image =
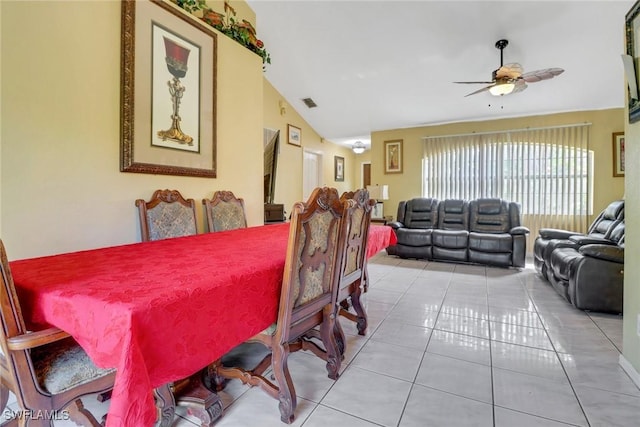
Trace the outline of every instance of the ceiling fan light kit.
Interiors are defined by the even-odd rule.
[[[506,82],[508,83],[496,84],[496,85],[489,88],[489,93],[490,91],[491,95],[497,96],[501,96],[506,95],[512,93],[515,87],[515,84]]]
[[[465,97],[486,91],[495,96],[502,96],[507,94],[520,92],[527,88],[527,83],[532,83],[544,80],[550,79],[564,72],[562,68],[550,68],[524,73],[521,65],[517,63],[512,63],[503,65],[503,50],[508,44],[508,40],[502,39],[495,42],[495,47],[500,50],[500,68],[492,72],[492,81],[471,81],[453,82],[459,84],[485,84],[489,85],[465,95]]]

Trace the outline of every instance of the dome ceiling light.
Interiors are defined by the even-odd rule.
[[[352,148],[353,152],[357,154],[360,154],[364,152],[366,147],[365,148],[365,144],[360,141],[356,141],[353,145]]]

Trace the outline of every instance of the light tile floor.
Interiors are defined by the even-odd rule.
[[[353,323],[340,319],[349,340],[340,378],[336,382],[327,378],[324,362],[311,354],[299,352],[288,357],[298,399],[294,426],[317,427],[329,425],[351,427],[381,426],[418,427],[432,426],[543,427],[579,426],[636,427],[640,424],[640,391],[619,366],[618,359],[622,345],[622,317],[581,311],[567,304],[529,265],[524,270],[505,269],[400,259],[380,253],[369,261],[370,287],[364,298],[369,318],[369,328],[367,336],[358,336]],[[216,425],[222,427],[282,427],[277,402],[257,388],[251,389],[234,379],[221,394],[226,410]],[[100,416],[108,410],[108,406],[87,398],[84,403]],[[175,426],[194,427],[195,420],[180,417]],[[56,426],[72,425],[56,421]]]

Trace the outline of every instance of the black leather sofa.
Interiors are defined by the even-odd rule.
[[[624,209],[624,201],[615,201],[608,206],[596,219],[589,228],[590,233],[569,235],[570,231],[542,229],[534,245],[535,258],[541,257],[536,263],[537,271],[542,274],[562,297],[579,309],[604,312],[622,313],[623,307],[624,240],[625,236]],[[559,239],[552,239],[553,236],[564,237]]]
[[[410,200],[399,202],[397,220],[387,224],[395,229],[398,242],[386,249],[388,254],[401,257],[471,263],[509,267],[525,267],[526,237],[530,230],[520,225],[520,208],[517,203],[491,198],[471,200],[450,199],[439,201],[432,198],[415,198]]]
[[[543,277],[548,278],[547,271],[551,253],[557,248],[564,246],[574,247],[575,243],[568,240],[571,236],[580,235],[595,239],[592,243],[598,243],[597,239],[608,239],[608,235],[618,223],[624,220],[624,200],[618,200],[609,204],[596,218],[589,227],[586,234],[582,234],[574,231],[546,228],[539,229],[539,234],[534,243],[534,267]]]

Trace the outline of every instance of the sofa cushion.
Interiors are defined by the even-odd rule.
[[[605,209],[603,213],[603,217],[609,219],[617,219],[624,220],[624,200],[618,200],[609,204]]]
[[[470,202],[469,207],[470,211],[469,230],[482,233],[507,233],[511,228],[509,207],[507,202],[499,199],[478,199]]]
[[[438,228],[445,230],[467,230],[469,222],[469,208],[467,200],[451,199],[440,201],[438,208]]]
[[[493,253],[512,253],[513,241],[511,234],[478,233],[472,231],[469,235],[469,249],[472,250]]]
[[[573,263],[582,256],[576,248],[564,247],[553,250],[550,256],[550,262],[551,272],[547,272],[554,275],[557,279],[568,282],[569,280],[569,274]]]
[[[466,247],[461,249],[453,249],[434,246],[432,248],[432,255],[434,260],[448,260],[462,262],[468,262],[468,251]]]
[[[432,243],[432,229],[414,229],[400,228],[396,230],[397,244],[401,245],[418,247],[425,246],[430,246]]]
[[[406,204],[404,218],[404,223],[405,227],[413,229],[422,229],[433,228],[437,226],[438,202],[437,200],[429,198],[416,198],[409,200]]]
[[[468,240],[469,232],[465,230],[445,230],[435,229],[432,233],[432,239],[433,245],[443,248],[458,249],[466,249],[468,245]]]
[[[500,199],[479,199],[476,201],[477,207],[477,213],[484,215],[496,215],[501,213],[502,204]]]

